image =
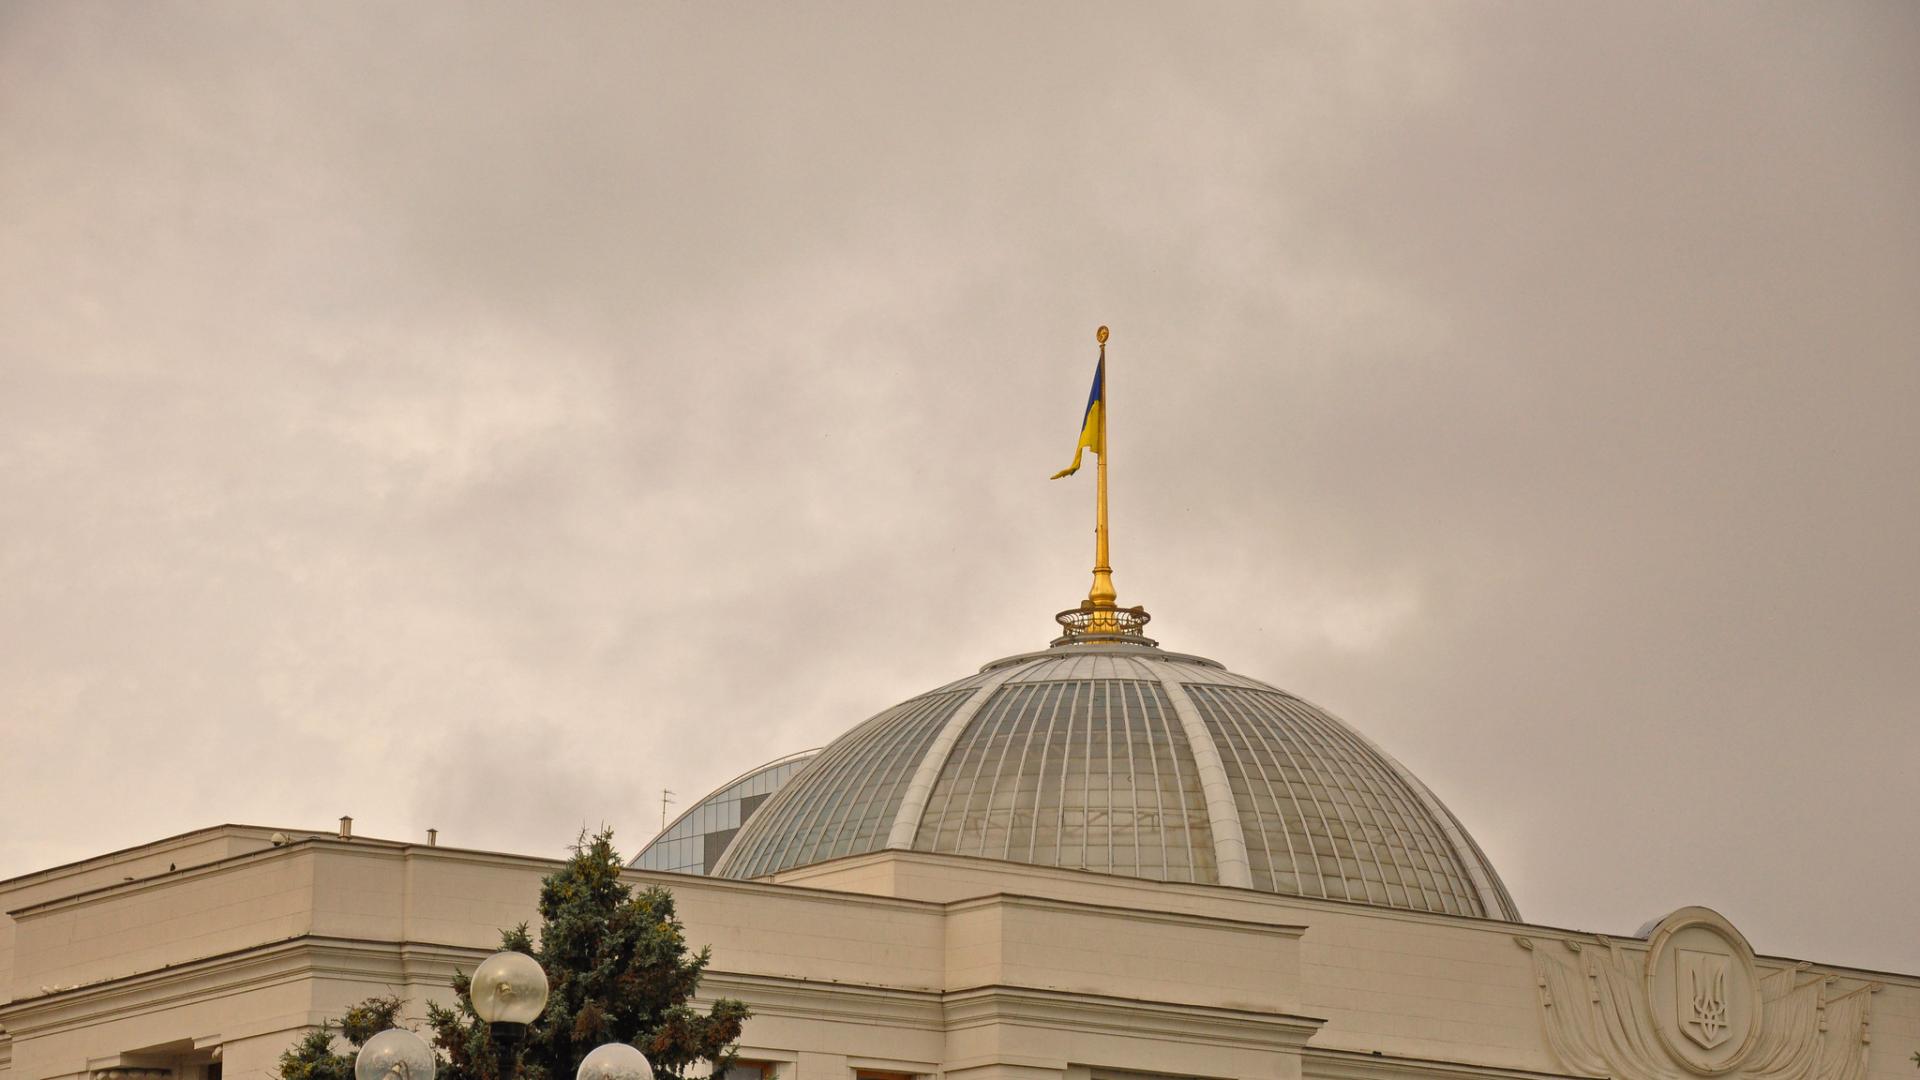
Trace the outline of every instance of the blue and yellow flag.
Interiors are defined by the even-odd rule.
[[[1104,398],[1104,337],[1102,355],[1098,363],[1073,460],[1069,467],[1053,475],[1052,480],[1071,475],[1077,471],[1081,464],[1083,450],[1090,450],[1104,458],[1105,448]]]

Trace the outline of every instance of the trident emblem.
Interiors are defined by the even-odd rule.
[[[1679,955],[1679,970],[1675,973],[1683,978],[1685,992],[1680,997],[1683,1033],[1702,1047],[1710,1050],[1716,1047],[1728,1037],[1729,1022],[1727,998],[1727,979],[1728,957],[1683,950]]]

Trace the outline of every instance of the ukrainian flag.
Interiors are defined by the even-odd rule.
[[[1052,480],[1072,475],[1080,468],[1083,451],[1090,450],[1104,458],[1105,447],[1104,397],[1104,347],[1096,370],[1072,464],[1067,468],[1053,475]]]

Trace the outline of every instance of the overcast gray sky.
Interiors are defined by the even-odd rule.
[[[570,6],[15,3],[0,9],[0,877],[227,820],[317,829],[350,812],[365,833],[548,854],[603,821],[631,853],[659,826],[659,788],[682,801],[775,754],[819,744],[893,702],[1050,639],[1052,613],[1085,595],[1092,477],[1047,482],[1070,455],[1099,323],[1110,323],[1115,557],[1122,602],[1148,605],[1160,640],[1300,693],[1350,720],[1423,776],[1475,832],[1531,921],[1623,934],[1685,902],[1721,909],[1766,953],[1920,972],[1912,899],[1920,890],[1920,433],[1920,5],[1284,5],[1280,6],[607,4]]]

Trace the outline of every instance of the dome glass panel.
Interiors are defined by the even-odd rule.
[[[913,769],[948,718],[971,696],[967,690],[925,694],[874,717],[824,749],[799,786],[789,785],[755,816],[769,818],[766,827],[745,833],[736,841],[737,852],[723,861],[726,876],[751,877],[798,865],[874,850],[885,840]]]
[[[939,775],[920,822],[914,848],[1183,881],[1212,880],[1212,842],[1197,767],[1160,684],[1135,678],[1012,683],[1000,691],[958,740]]]

